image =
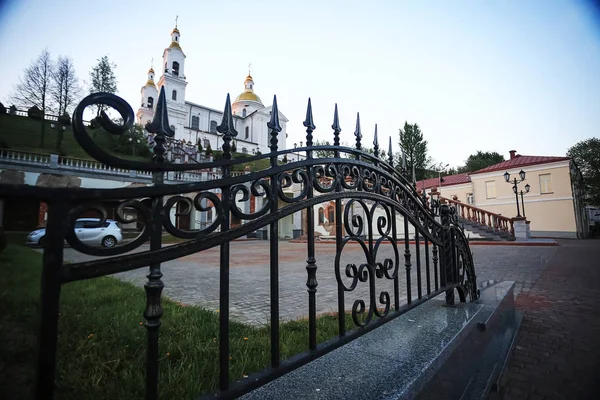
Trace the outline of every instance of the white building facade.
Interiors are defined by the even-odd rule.
[[[191,101],[186,100],[185,92],[188,83],[185,74],[185,55],[180,44],[180,32],[176,26],[171,33],[171,44],[163,52],[162,75],[155,85],[155,72],[153,68],[149,70],[146,84],[141,88],[141,105],[136,114],[137,121],[142,127],[152,120],[160,89],[164,86],[170,125],[175,132],[175,139],[182,140],[196,144],[200,143],[203,149],[207,148],[209,143],[212,150],[220,150],[223,143],[221,138],[217,131],[217,126],[221,123],[223,112],[217,109],[207,107]],[[235,139],[237,152],[249,154],[264,153],[270,152],[267,122],[271,119],[272,106],[265,106],[260,98],[254,91],[254,82],[250,72],[244,82],[244,91],[232,102],[232,110],[234,118],[234,125],[238,134]],[[282,130],[278,136],[278,146],[280,150],[286,149],[286,140],[287,136],[286,125],[288,119],[279,111],[279,119]]]

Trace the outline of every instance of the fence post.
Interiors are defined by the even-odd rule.
[[[455,283],[455,255],[453,235],[452,227],[450,226],[451,210],[449,206],[443,203],[440,208],[442,231],[443,251],[440,260],[440,278],[441,288]],[[451,306],[455,304],[454,288],[447,290],[445,295],[446,301],[446,305]]]

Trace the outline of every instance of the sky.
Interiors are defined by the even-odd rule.
[[[363,145],[371,145],[376,122],[381,146],[387,150],[388,136],[393,138],[394,151],[398,151],[398,132],[405,122],[418,123],[428,143],[429,154],[436,162],[458,166],[475,151],[496,151],[508,158],[509,149],[528,155],[562,156],[576,142],[600,135],[600,13],[592,1],[544,0],[497,0],[285,1],[205,1],[142,1],[0,0],[0,102],[11,105],[10,95],[23,71],[46,46],[53,56],[64,55],[71,57],[83,86],[88,91],[90,70],[104,54],[117,65],[118,95],[127,100],[136,112],[140,102],[140,89],[145,83],[152,58],[156,68],[162,64],[162,52],[170,43],[170,33],[178,16],[180,43],[186,55],[185,74],[187,78],[186,100],[222,110],[228,92],[233,98],[243,91],[243,83],[251,63],[256,92],[267,106],[276,93],[280,111],[288,118],[288,143],[305,141],[304,117],[309,96],[312,100],[317,140],[331,140],[334,103],[339,105],[342,142],[353,144],[356,115],[360,111]]]

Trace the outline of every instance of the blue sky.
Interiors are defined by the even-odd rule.
[[[159,67],[163,49],[168,46],[175,18],[178,14],[182,48],[186,54],[187,100],[221,109],[227,93],[235,96],[241,92],[250,61],[257,93],[267,105],[276,93],[280,109],[288,118],[289,143],[306,139],[302,123],[308,96],[312,97],[317,138],[330,140],[334,103],[338,103],[342,128],[341,139],[352,144],[356,111],[360,111],[364,143],[371,143],[375,122],[386,147],[390,134],[397,150],[398,130],[406,121],[419,124],[429,144],[429,154],[437,161],[458,165],[477,150],[497,151],[507,157],[510,149],[529,155],[564,155],[568,147],[581,140],[600,135],[600,16],[589,1],[545,0],[430,1],[208,1],[112,1],[94,2],[21,0],[0,2],[0,102],[11,104],[9,95],[22,71],[46,45],[54,56],[67,55],[73,59],[79,78],[88,82],[90,68],[105,54],[117,65],[118,93],[137,109],[151,59]]]

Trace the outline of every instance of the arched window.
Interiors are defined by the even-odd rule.
[[[217,128],[218,124],[217,121],[211,121],[210,124],[210,132],[213,133],[217,133]]]
[[[199,117],[197,116],[192,116],[191,125],[192,129],[194,129],[198,130],[199,128]]]
[[[165,63],[165,72],[168,72],[168,63]]]
[[[249,127],[245,127],[245,139],[248,139],[249,137]]]
[[[203,144],[205,149],[209,146],[210,142],[209,139],[204,139],[204,144]]]
[[[248,151],[246,147],[243,147],[242,149],[242,153],[244,154],[248,154]]]
[[[179,74],[179,63],[176,61],[175,60],[172,64],[172,71],[173,75],[178,76]]]
[[[324,223],[324,211],[323,207],[320,207],[318,210],[318,223],[319,225],[323,225]]]
[[[153,104],[154,100],[152,96],[148,97],[148,99],[147,104],[148,108],[153,108]]]
[[[247,112],[245,108],[242,110],[242,117],[245,118],[247,114]]]
[[[330,224],[334,223],[335,221],[335,211],[333,207],[329,207],[328,210],[328,219]]]
[[[172,93],[172,100],[177,100],[177,94],[176,90],[173,90]]]

